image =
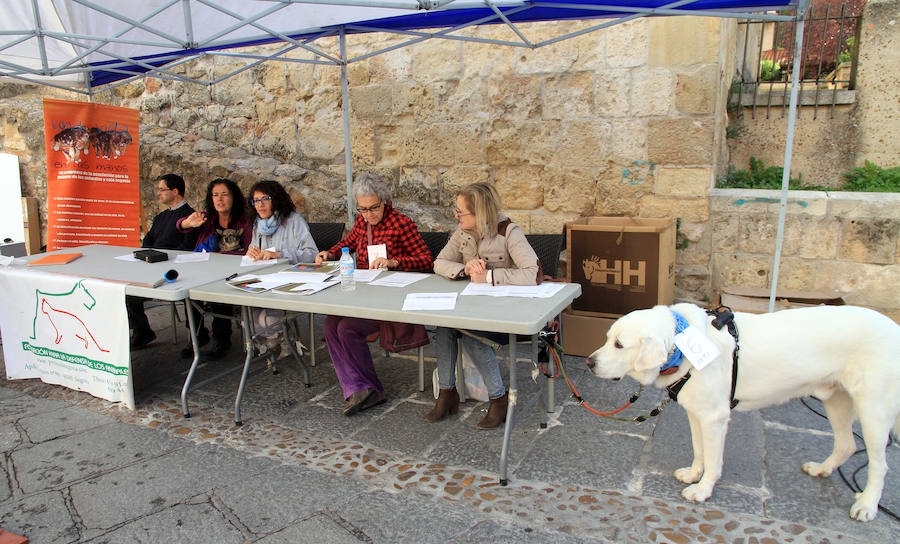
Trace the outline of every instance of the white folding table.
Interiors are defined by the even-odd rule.
[[[489,331],[509,334],[509,404],[500,462],[500,482],[506,484],[508,449],[518,396],[518,388],[515,363],[517,335],[535,336],[582,292],[579,284],[567,284],[551,298],[536,298],[475,296],[459,296],[454,310],[403,311],[402,307],[407,293],[459,293],[469,282],[454,281],[432,274],[426,278],[403,288],[380,286],[358,283],[354,291],[342,291],[338,285],[312,295],[296,295],[272,291],[256,294],[240,291],[220,281],[191,288],[189,294],[191,300],[240,305],[244,314],[245,339],[250,337],[248,316],[250,307],[363,318],[457,328],[476,331]],[[244,372],[235,401],[236,421],[240,422],[240,403],[251,358],[248,351]],[[187,414],[186,392],[191,378],[189,374],[183,393],[184,410]]]

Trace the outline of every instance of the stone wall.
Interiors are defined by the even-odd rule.
[[[355,171],[375,171],[391,183],[396,204],[427,230],[453,229],[455,223],[451,214],[454,190],[467,183],[485,180],[498,186],[506,212],[529,233],[561,232],[564,223],[581,216],[614,215],[679,218],[676,296],[696,300],[714,297],[718,287],[738,280],[748,285],[765,285],[773,250],[751,238],[757,231],[767,236],[776,217],[771,206],[727,204],[709,194],[716,174],[727,164],[725,101],[736,58],[736,22],[729,20],[682,17],[639,20],[535,50],[435,40],[349,64],[352,153]],[[339,68],[312,64],[266,63],[210,87],[147,78],[95,95],[94,101],[136,108],[141,112],[141,170],[143,203],[148,219],[158,212],[152,180],[169,171],[181,173],[188,182],[188,201],[197,205],[210,178],[231,177],[245,189],[260,178],[282,181],[309,221],[345,221],[346,209]],[[876,281],[897,272],[896,216],[860,215],[887,234],[858,237],[859,243],[849,243],[855,219],[840,219],[838,207],[823,204],[820,215],[811,214],[811,206],[788,222],[795,238],[798,224],[815,239],[842,233],[830,268],[818,266],[807,253],[786,253],[782,284],[824,286],[842,276],[843,265],[866,280],[841,280],[835,286],[854,292],[849,299],[888,309],[895,308]],[[21,156],[24,195],[46,196],[41,97],[58,91],[0,84],[0,149]],[[218,77],[241,66],[233,59],[216,56],[182,66],[186,75],[204,80]],[[525,34],[536,41],[587,25],[579,22],[524,25]],[[351,36],[350,56],[397,42],[383,35]],[[478,37],[511,38],[503,28],[484,28],[470,31]]]
[[[843,174],[862,164],[867,160],[885,168],[900,166],[900,69],[900,0],[869,0],[863,9],[855,92],[855,102],[851,105],[829,105],[833,94],[824,84],[820,90],[818,107],[811,105],[801,106],[796,124],[791,169],[793,176],[802,175],[802,183],[828,187],[839,187],[844,182]],[[732,115],[731,125],[738,135],[727,142],[730,162],[736,169],[748,169],[750,156],[760,159],[768,166],[784,164],[784,147],[787,125],[786,109],[780,105],[784,93],[776,88],[774,100],[778,105],[767,109],[768,98],[764,93],[759,97],[756,111],[744,106],[740,119]]]
[[[845,293],[846,302],[880,310],[900,323],[900,194],[790,191],[778,285],[786,289],[839,290]],[[714,189],[710,198],[711,220],[710,252],[712,257],[711,269],[715,287],[736,286],[767,288],[770,284],[775,246],[780,193],[773,191],[730,189]]]

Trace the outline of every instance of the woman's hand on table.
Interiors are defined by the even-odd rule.
[[[465,271],[467,275],[473,278],[477,275],[486,275],[487,269],[484,259],[476,258],[469,261],[465,265]]]
[[[329,255],[328,251],[322,251],[317,254],[315,260],[315,265],[319,265],[328,260],[329,256]]]
[[[371,269],[387,269],[398,266],[399,262],[394,259],[387,259],[379,257],[372,262],[369,267]]]
[[[251,246],[247,252],[247,256],[254,260],[268,260],[277,259],[281,257],[281,253],[276,251],[262,250],[255,246]]]

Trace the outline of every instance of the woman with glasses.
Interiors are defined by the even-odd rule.
[[[318,251],[307,224],[303,217],[298,213],[292,200],[281,184],[275,181],[266,180],[256,183],[250,190],[251,217],[253,224],[251,243],[246,255],[256,260],[264,260],[287,258],[291,264],[314,261]]]
[[[500,213],[500,197],[493,186],[483,183],[475,183],[462,188],[457,194],[455,215],[460,226],[452,235],[434,262],[434,272],[451,279],[498,285],[535,285],[541,282],[542,273],[538,258],[519,226]],[[494,429],[505,421],[508,404],[508,395],[503,383],[496,355],[491,347],[469,335],[461,334],[457,329],[438,327],[435,344],[440,392],[434,407],[424,416],[425,421],[436,422],[458,411],[459,399],[455,381],[459,339],[484,380],[490,401],[486,416],[475,426],[479,429]],[[503,344],[508,342],[508,335],[474,330],[475,335]]]
[[[353,184],[353,193],[357,203],[358,215],[352,229],[344,239],[316,256],[316,264],[339,258],[343,247],[348,247],[356,256],[357,267],[363,269],[387,269],[405,271],[428,271],[432,265],[432,256],[413,221],[392,207],[390,190],[377,175],[362,172]],[[327,346],[346,402],[343,413],[348,416],[385,402],[386,398],[383,387],[377,376],[366,340],[367,336],[379,331],[381,323],[376,320],[349,317],[327,316],[324,325]],[[385,255],[370,259],[370,252],[382,250]]]
[[[314,261],[318,251],[306,222],[281,184],[275,181],[263,180],[251,186],[249,199],[253,229],[251,243],[246,255],[256,260],[268,260],[286,258],[293,264],[301,262],[309,263]],[[261,329],[268,329],[263,332],[266,348],[275,360],[280,356],[284,330],[279,323],[284,312],[274,310],[270,311],[255,309],[252,316]]]
[[[246,208],[246,203],[238,185],[233,180],[218,178],[208,184],[205,200],[205,211],[197,211],[175,223],[180,232],[200,231],[194,251],[202,251],[244,255],[250,244],[252,229]],[[231,321],[227,318],[213,317],[212,324],[213,349],[204,355],[214,361],[226,355],[231,345]],[[209,340],[209,334],[198,312],[194,312],[198,325],[198,345],[205,345]],[[233,308],[229,305],[210,304],[212,312],[230,314]],[[183,358],[191,357],[193,353],[193,346],[189,345],[180,352]]]

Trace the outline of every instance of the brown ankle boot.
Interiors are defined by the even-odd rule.
[[[476,425],[476,429],[493,429],[505,422],[508,408],[508,392],[502,396],[491,400],[489,406],[487,415]]]
[[[441,389],[437,400],[433,408],[424,416],[424,420],[430,422],[435,422],[439,421],[445,417],[447,413],[452,414],[456,414],[459,409],[459,404],[460,398],[457,391],[454,387],[453,389]]]

